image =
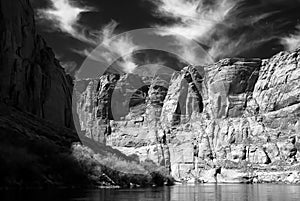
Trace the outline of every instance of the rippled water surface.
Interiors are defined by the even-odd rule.
[[[213,185],[178,185],[170,187],[139,189],[111,189],[89,190],[57,190],[39,191],[35,190],[25,191],[0,191],[0,201],[21,201],[25,200],[36,201],[114,201],[253,201],[300,201],[300,186],[294,185],[257,184],[251,185],[243,185],[239,184],[233,185],[225,184],[227,185]]]

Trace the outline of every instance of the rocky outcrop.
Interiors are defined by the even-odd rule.
[[[295,105],[300,104],[300,98],[299,93],[300,87],[299,83],[300,77],[300,71],[299,66],[300,56],[298,51],[292,53],[282,52],[268,60],[265,60],[261,68],[260,73],[259,79],[255,87],[254,94],[254,98],[259,106],[260,113],[263,113],[275,111]]]
[[[146,107],[146,94],[148,93],[149,87],[139,76],[132,74],[126,74],[122,76],[113,74],[103,76],[98,80],[91,80],[87,86],[85,91],[77,97],[78,104],[77,105],[77,109],[81,125],[81,129],[86,131],[87,136],[99,142],[105,142],[106,139],[104,135],[111,134],[111,129],[110,120],[114,119],[117,120],[129,118],[133,119],[142,114],[145,113]],[[76,88],[82,85],[83,80],[76,83]],[[135,108],[136,112],[132,112]]]
[[[171,79],[170,84],[167,95],[164,102],[160,121],[163,125],[165,127],[169,128],[176,125],[190,121],[190,118],[198,114],[202,113],[203,109],[202,86],[203,77],[199,73],[196,69],[191,67],[187,67],[180,72],[174,73]]]
[[[299,160],[298,145],[300,119],[299,100],[300,86],[299,71],[300,49],[293,52],[282,52],[269,59],[264,60],[258,59],[242,59],[238,58],[224,59],[214,64],[206,66],[189,66],[167,77],[159,76],[152,77],[150,83],[144,83],[146,89],[149,85],[149,90],[144,90],[145,101],[137,102],[133,105],[127,104],[133,97],[133,90],[138,88],[127,88],[133,84],[125,78],[130,75],[123,75],[114,85],[127,86],[125,88],[132,91],[129,95],[124,88],[121,90],[126,98],[115,99],[112,95],[116,92],[105,92],[105,96],[110,97],[111,107],[105,107],[109,111],[115,107],[124,113],[106,118],[105,126],[112,132],[104,132],[102,141],[128,154],[138,154],[141,160],[150,159],[161,165],[170,166],[173,176],[180,178],[196,170],[224,166],[229,163],[236,164],[236,168],[240,162],[265,166],[269,166],[279,164],[289,166]],[[80,97],[80,103],[86,103],[90,101],[84,94],[91,89],[89,87]],[[96,121],[91,118],[87,121],[81,117],[81,122],[89,122],[94,126]],[[98,102],[102,100],[101,96],[93,96],[92,100]],[[77,107],[79,114],[84,114],[85,107]],[[121,110],[115,106],[119,104],[127,107]],[[90,109],[97,113],[97,106]],[[99,94],[101,90],[89,92]],[[101,77],[97,82],[104,83]],[[143,83],[137,82],[140,87]],[[118,88],[117,93],[121,93]]]
[[[65,126],[70,128],[74,128],[72,116],[72,79],[65,74],[64,70],[60,65],[53,52],[46,44],[42,37],[37,34],[35,26],[34,13],[30,5],[28,0],[9,1],[1,0],[0,4],[0,74],[1,78],[0,83],[0,101],[6,104],[17,108],[25,112],[28,112],[42,118],[50,121],[60,126]]]

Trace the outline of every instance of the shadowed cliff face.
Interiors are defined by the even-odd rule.
[[[28,0],[9,1],[1,0],[0,3],[0,74],[1,78],[0,83],[0,101],[26,112],[32,113],[38,117],[48,120],[60,126],[65,126],[70,128],[74,128],[71,109],[72,89],[72,79],[66,75],[58,60],[56,60],[53,51],[47,46],[45,42],[36,32],[34,17],[34,13],[30,5]]]
[[[36,33],[34,17],[34,13],[29,3],[29,0],[16,0],[10,1],[4,0],[0,0],[0,122],[0,157],[1,161],[0,166],[1,171],[0,182],[0,187],[43,187],[43,185],[62,186],[86,185],[90,182],[87,175],[75,160],[70,150],[72,143],[80,141],[76,132],[74,132],[74,127],[72,115],[72,79],[66,75],[52,51],[46,44],[44,40]]]
[[[128,154],[137,153],[141,160],[150,159],[160,164],[171,168],[172,174],[176,177],[183,177],[188,170],[193,167],[194,155],[194,144],[198,146],[198,159],[201,166],[223,164],[229,161],[236,163],[246,161],[255,164],[276,164],[280,162],[289,164],[299,158],[298,148],[300,105],[300,88],[299,70],[300,50],[292,52],[282,52],[267,60],[255,59],[241,59],[235,58],[222,60],[212,65],[200,67],[196,66],[190,66],[167,77],[159,76],[148,78],[140,78],[135,75],[122,75],[117,81],[103,82],[104,77],[90,82],[89,86],[96,81],[99,86],[108,84],[116,86],[127,86],[121,90],[118,87],[117,92],[122,94],[123,98],[113,99],[112,95],[114,90],[105,92],[94,87],[88,87],[78,98],[78,111],[83,130],[91,137],[94,135],[90,131],[93,127],[101,125],[104,129],[96,134],[101,136],[100,142],[105,142]],[[145,85],[150,86],[146,94],[145,102],[141,101],[133,106],[122,110],[123,117],[105,116],[105,123],[99,125],[97,114],[100,107],[94,107],[91,103],[104,101],[102,97],[110,97],[108,102],[115,102],[109,106],[102,104],[102,110],[110,112],[112,107],[124,106],[134,92],[128,77],[135,77],[135,81],[148,80]],[[79,85],[87,81],[78,81]]]

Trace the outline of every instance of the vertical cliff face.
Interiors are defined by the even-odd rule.
[[[112,129],[103,136],[108,144],[113,146],[128,154],[137,153],[141,160],[150,159],[162,165],[170,166],[173,176],[181,177],[192,168],[195,160],[194,153],[194,145],[198,146],[198,159],[203,166],[213,163],[224,165],[230,161],[237,163],[245,161],[255,164],[276,164],[280,162],[287,164],[294,162],[299,157],[298,150],[299,146],[298,139],[300,132],[299,125],[300,109],[300,81],[299,77],[300,67],[299,63],[300,55],[300,49],[293,52],[282,52],[267,60],[255,59],[241,59],[235,58],[222,60],[212,65],[200,67],[189,66],[170,76],[152,77],[150,83],[143,83],[149,87],[146,96],[145,102],[139,102],[122,113],[121,118],[106,117],[108,123],[104,124]],[[126,94],[127,103],[136,88],[130,88],[130,81],[125,79],[116,80],[115,86],[126,86],[127,90],[131,90],[131,94],[126,93],[126,89],[116,92]],[[112,105],[125,104],[125,99],[110,99],[116,102]],[[105,91],[105,97],[112,97],[113,92]],[[81,96],[81,103],[90,101],[85,96]],[[102,100],[101,96],[94,96],[93,100],[98,102]],[[85,109],[79,106],[78,111],[80,115]],[[88,122],[95,126],[95,121],[89,118]],[[102,90],[92,89],[93,93],[98,93]],[[104,83],[101,77],[98,82]],[[90,108],[95,111],[95,106]],[[138,107],[140,112],[134,109]],[[87,122],[84,118],[81,122]],[[86,93],[91,88],[87,88]]]
[[[83,85],[86,86],[86,90],[82,89],[82,93],[80,92],[78,93],[77,102],[77,109],[80,122],[81,129],[85,131],[87,137],[91,138],[96,141],[101,142],[105,142],[105,136],[104,138],[106,126],[109,121],[109,116],[111,116],[111,98],[116,82],[120,77],[117,75],[107,75],[102,77],[98,80],[83,80],[76,83],[76,90]]]
[[[255,86],[254,97],[257,102],[259,109],[261,113],[276,111],[290,106],[300,104],[300,97],[299,93],[300,87],[299,82],[300,74],[299,63],[300,59],[299,50],[292,53],[283,52],[273,57],[269,60],[264,61],[260,73],[259,80]]]
[[[34,17],[34,12],[31,7],[28,0],[9,1],[1,0],[0,3],[0,74],[1,78],[0,83],[0,101],[17,108],[23,111],[28,112],[52,122],[60,126],[65,126],[70,128],[74,128],[72,116],[72,79],[66,75],[51,49],[47,46],[45,42],[36,32]]]
[[[213,65],[206,67],[206,83],[208,90],[206,97],[206,103],[208,104],[206,108],[209,112],[210,118],[216,119],[221,118],[233,117],[237,117],[242,115],[247,106],[247,101],[252,94],[254,89],[255,84],[258,78],[259,71],[261,64],[261,59],[224,59]]]
[[[180,72],[174,73],[171,79],[170,84],[167,95],[164,102],[160,120],[165,128],[170,128],[176,125],[183,124],[190,121],[191,119],[203,112],[203,89],[202,91],[203,83],[203,78],[195,68],[191,67],[186,67]]]
[[[146,111],[145,115],[146,119],[145,119],[149,127],[154,127],[156,123],[160,120],[162,110],[164,103],[168,90],[171,78],[171,76],[169,75],[159,75],[155,77],[154,77],[151,83],[149,88],[147,102]]]

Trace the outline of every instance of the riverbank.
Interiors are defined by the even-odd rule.
[[[27,113],[22,112],[10,107],[0,104],[0,188],[5,189],[31,189],[66,188],[70,189],[75,188],[131,187],[158,186],[164,184],[168,176],[164,171],[154,164],[149,162],[142,164],[135,160],[134,156],[127,156],[116,150],[110,147],[96,143],[86,138],[84,142],[94,149],[92,150],[82,145],[77,135],[73,130],[58,126]]]
[[[216,169],[200,170],[199,175],[195,177],[194,176],[183,178],[181,179],[182,183],[241,183],[249,183],[247,184],[256,183],[262,183],[285,184],[300,184],[300,174],[299,167],[300,169],[300,164],[296,164],[289,167],[279,167],[273,166],[269,167],[265,166],[256,167],[252,169],[247,171],[243,169],[230,169],[222,168],[220,174],[216,174]]]

